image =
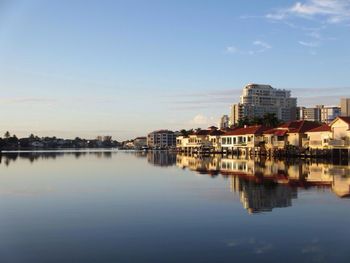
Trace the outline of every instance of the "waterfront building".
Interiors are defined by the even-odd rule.
[[[341,116],[350,116],[350,98],[341,98],[340,107],[341,105]]]
[[[194,153],[193,152],[215,151],[220,151],[221,147],[220,141],[220,137],[224,132],[217,129],[217,127],[212,126],[204,130],[200,129],[186,136],[177,136],[176,141],[176,146],[177,150],[182,151]]]
[[[332,140],[328,143],[334,148],[336,147],[340,149],[343,148],[349,148],[350,146],[350,116],[348,117],[342,116],[338,116],[330,125],[333,134],[332,135]]]
[[[259,125],[256,126],[248,126],[241,128],[237,128],[230,131],[225,132],[221,137],[221,147],[224,152],[243,151],[247,154],[252,151],[259,147],[263,140],[262,133],[269,128]]]
[[[276,117],[284,122],[295,120],[296,116],[297,99],[292,97],[291,96],[291,92],[289,90],[275,89],[269,85],[253,84],[249,84],[244,87],[239,103],[232,105],[231,110],[231,120],[232,124],[237,124],[240,119],[247,117],[247,118],[262,117],[266,114],[269,113],[275,114]]]
[[[147,146],[154,149],[156,148],[163,149],[174,147],[176,146],[176,135],[173,131],[167,130],[158,130],[148,134],[147,139]]]
[[[296,149],[303,149],[305,144],[307,141],[307,136],[306,132],[307,132],[322,125],[316,122],[307,121],[303,120],[301,121],[294,121],[286,123],[276,128],[270,129],[264,132],[265,149],[268,151],[280,150],[284,150],[288,147],[293,147]]]
[[[311,149],[324,149],[328,148],[329,141],[332,139],[332,132],[331,128],[328,124],[324,124],[320,126],[310,130],[306,132],[306,133],[308,137],[308,142],[307,146]]]
[[[335,120],[328,125],[325,124],[317,128],[311,130],[307,132],[308,140],[308,147],[311,149],[317,149],[322,150],[329,149],[333,150],[336,149],[341,150],[345,150],[344,154],[350,155],[350,117],[338,116]]]
[[[229,119],[228,115],[223,115],[220,119],[219,128],[221,129],[225,129],[229,127],[230,126]]]

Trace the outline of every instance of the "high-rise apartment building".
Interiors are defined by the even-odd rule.
[[[246,117],[250,118],[259,117],[263,117],[266,113],[271,113],[275,114],[277,118],[285,122],[295,120],[296,114],[297,99],[291,97],[291,92],[287,90],[277,89],[274,88],[269,85],[249,84],[243,88],[242,94],[240,98],[240,103],[233,105],[231,109],[231,123],[236,124],[239,119]]]
[[[350,116],[350,98],[341,98],[340,106],[341,108],[341,116]]]

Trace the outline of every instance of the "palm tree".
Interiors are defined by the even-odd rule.
[[[11,136],[9,131],[6,131],[5,135],[4,133],[4,137],[7,139],[11,137],[9,136]]]

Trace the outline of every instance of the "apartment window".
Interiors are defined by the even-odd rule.
[[[223,138],[222,139],[222,144],[226,144],[226,140],[227,141],[225,137]]]

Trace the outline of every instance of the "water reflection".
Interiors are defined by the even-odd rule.
[[[313,188],[322,189],[331,189],[338,197],[343,198],[350,196],[350,167],[342,165],[329,163],[321,163],[310,160],[279,160],[263,159],[259,158],[255,159],[240,159],[218,156],[212,157],[177,155],[176,161],[178,167],[214,177],[220,174],[224,177],[228,178],[231,191],[238,194],[243,205],[250,213],[272,211],[273,208],[284,207],[288,207],[292,205],[292,199],[297,198],[297,192],[298,188],[307,189]]]
[[[8,167],[12,162],[16,162],[18,160],[27,160],[31,163],[41,160],[48,160],[50,159],[55,160],[56,158],[60,158],[68,155],[73,156],[77,159],[83,156],[89,155],[93,155],[98,158],[111,158],[113,151],[51,151],[53,152],[47,151],[35,151],[31,152],[29,151],[27,152],[10,152],[0,153],[0,165],[3,164]]]
[[[292,200],[298,198],[298,189],[315,189],[330,190],[337,196],[341,198],[350,197],[350,166],[337,163],[316,162],[315,160],[278,160],[259,158],[250,159],[229,157],[220,155],[212,156],[191,156],[179,154],[174,154],[161,151],[155,151],[153,152],[128,152],[133,156],[146,159],[149,164],[156,166],[165,167],[176,166],[182,169],[186,169],[201,174],[206,174],[213,178],[220,176],[227,179],[229,187],[233,194],[238,195],[243,207],[250,213],[255,213],[271,211],[275,208],[289,207],[292,206]],[[20,159],[27,160],[32,163],[36,161],[60,158],[66,155],[71,155],[78,159],[83,156],[92,155],[97,158],[110,158],[117,152],[105,151],[75,151],[70,152],[23,152],[0,154],[0,164],[7,166]]]

